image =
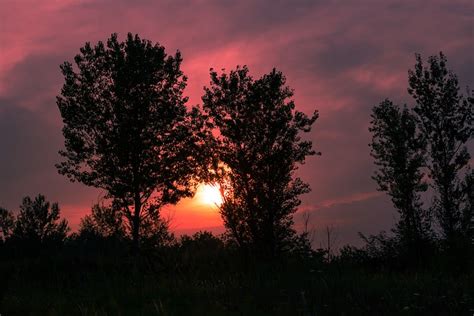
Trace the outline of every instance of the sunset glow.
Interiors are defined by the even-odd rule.
[[[200,186],[196,195],[196,199],[203,204],[204,204],[217,207],[221,205],[223,201],[222,198],[218,185],[205,184]]]
[[[106,40],[113,31],[123,41],[129,31],[164,47],[169,56],[180,50],[183,59],[182,70],[188,79],[184,95],[190,98],[187,105],[202,105],[203,88],[210,83],[209,68],[233,70],[237,65],[247,65],[255,79],[270,72],[274,67],[286,75],[288,87],[295,89],[295,110],[310,114],[319,109],[320,118],[307,137],[322,156],[308,158],[295,174],[310,185],[312,191],[304,195],[295,218],[295,228],[304,227],[301,213],[311,213],[311,225],[322,227],[336,225],[340,232],[340,243],[360,243],[358,232],[375,233],[382,229],[389,231],[394,219],[391,201],[378,191],[370,175],[374,168],[367,144],[371,138],[368,128],[372,107],[389,96],[395,103],[413,103],[407,96],[407,70],[414,66],[414,54],[418,52],[425,58],[442,50],[449,58],[449,63],[463,87],[474,86],[472,23],[472,1],[459,0],[447,1],[409,1],[397,4],[391,1],[369,1],[363,5],[350,1],[191,1],[184,5],[178,1],[105,1],[77,0],[59,1],[7,0],[0,2],[0,42],[0,63],[0,206],[17,213],[23,197],[43,194],[61,207],[61,216],[68,220],[73,232],[77,231],[80,221],[106,192],[77,182],[73,183],[56,171],[55,165],[61,160],[57,151],[63,149],[62,119],[55,101],[64,80],[58,65],[66,61],[71,62],[85,42],[95,43]],[[190,233],[201,230],[224,229],[217,205],[223,202],[216,187],[202,184],[194,198],[183,199],[175,205],[165,205],[163,212],[173,213],[173,229]]]
[[[0,316],[21,315],[332,315],[474,315],[474,0],[252,1],[188,0],[184,1],[148,0],[0,0]]]

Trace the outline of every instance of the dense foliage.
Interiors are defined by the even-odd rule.
[[[400,244],[395,250],[409,262],[416,263],[422,260],[425,256],[424,252],[429,251],[432,234],[430,213],[423,209],[420,193],[427,191],[427,182],[423,179],[425,175],[422,168],[426,166],[425,150],[426,144],[424,139],[417,130],[416,120],[407,107],[401,109],[389,100],[385,100],[373,108],[371,126],[369,130],[373,136],[371,145],[371,156],[375,159],[375,163],[378,167],[373,177],[378,184],[379,190],[384,191],[390,196],[394,207],[398,210],[400,217],[395,229],[395,233]]]
[[[294,246],[298,238],[293,228],[293,215],[300,203],[299,195],[310,191],[310,186],[294,175],[299,165],[304,162],[306,157],[315,154],[311,141],[302,139],[302,134],[310,132],[312,125],[318,117],[317,111],[310,117],[296,110],[292,99],[293,91],[285,84],[286,80],[282,73],[275,70],[255,80],[250,75],[247,67],[239,67],[228,74],[224,73],[219,75],[212,70],[210,87],[206,87],[203,99],[203,108],[208,115],[211,126],[217,130],[215,152],[218,160],[223,167],[217,171],[224,199],[220,209],[225,226],[230,236],[240,247],[257,253],[273,256],[289,250]]]
[[[438,56],[431,56],[425,67],[420,55],[415,56],[417,61],[414,69],[409,71],[409,93],[414,99],[416,103],[413,110],[417,117],[419,128],[428,145],[429,173],[435,193],[432,209],[436,215],[442,232],[446,248],[456,251],[463,251],[467,244],[472,242],[462,223],[466,221],[472,221],[472,209],[463,207],[464,198],[467,193],[463,187],[462,182],[471,157],[467,147],[467,142],[474,137],[474,98],[463,96],[459,91],[460,89],[456,75],[447,68],[447,59],[441,52]]]
[[[175,204],[180,198],[192,195],[194,186],[193,180],[205,158],[200,153],[203,142],[202,122],[198,109],[194,108],[188,113],[185,103],[188,99],[182,95],[187,81],[180,68],[182,60],[179,51],[173,56],[166,55],[164,47],[130,34],[124,42],[119,42],[116,33],[105,43],[99,42],[94,48],[87,42],[75,58],[76,68],[67,61],[61,67],[65,82],[57,102],[64,124],[65,150],[59,153],[66,159],[57,165],[59,172],[72,180],[105,190],[114,203],[122,208],[131,229],[135,247],[138,248],[142,222],[145,217],[153,216],[153,210],[167,204]]]
[[[47,202],[45,196],[40,194],[32,200],[30,197],[25,197],[22,202],[19,213],[14,223],[14,227],[11,236],[13,242],[19,243],[31,248],[53,243],[59,244],[64,242],[70,229],[66,220],[60,218],[60,209],[58,204]]]

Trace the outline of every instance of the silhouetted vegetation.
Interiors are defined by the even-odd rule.
[[[465,235],[465,239],[467,242],[472,244],[474,241],[474,170],[469,169],[465,176],[464,183],[463,181],[462,189],[464,193],[462,216],[461,225],[461,230]]]
[[[52,204],[46,200],[44,196],[40,194],[32,200],[29,196],[24,198],[20,207],[19,213],[14,222],[14,226],[13,231],[9,240],[18,247],[25,247],[32,251],[42,247],[55,245],[59,246],[64,242],[70,229],[66,220],[60,218],[60,209],[57,203]]]
[[[439,56],[431,56],[428,60],[428,65],[424,66],[420,55],[416,56],[417,62],[414,69],[409,71],[409,93],[416,102],[414,109],[418,119],[420,131],[428,143],[429,171],[435,193],[432,208],[437,217],[444,243],[444,247],[455,252],[464,252],[467,245],[472,244],[472,240],[462,224],[465,217],[473,214],[469,209],[468,214],[462,214],[467,210],[463,206],[465,191],[463,190],[462,179],[470,160],[470,155],[467,149],[467,141],[473,138],[474,134],[473,122],[474,118],[474,98],[466,97],[459,93],[459,86],[457,78],[447,67],[446,57],[440,52]],[[472,218],[466,220],[472,223]]]
[[[11,211],[9,211],[6,209],[0,207],[0,241],[4,242],[7,238],[9,238],[12,232],[14,225],[14,217]]]
[[[332,246],[328,227],[327,249],[313,249],[307,228],[301,234],[294,229],[293,216],[300,204],[300,196],[311,188],[294,174],[308,156],[318,154],[304,137],[318,118],[317,110],[310,116],[297,111],[283,74],[275,70],[254,80],[245,66],[219,75],[211,69],[211,83],[204,91],[202,112],[197,106],[186,109],[184,91],[186,79],[180,68],[182,60],[180,53],[169,57],[162,46],[129,34],[125,42],[119,42],[114,33],[106,43],[86,44],[75,58],[75,66],[67,62],[61,66],[65,81],[57,102],[64,124],[65,150],[59,152],[64,160],[57,165],[59,172],[74,181],[105,190],[106,196],[83,217],[78,231],[70,233],[67,221],[60,218],[59,204],[48,202],[43,195],[24,198],[18,210],[0,209],[0,314],[5,315],[290,315],[467,315],[474,313],[474,176],[467,144],[473,137],[473,97],[460,95],[456,76],[449,71],[443,54],[429,58],[427,68],[418,55],[415,70],[409,72],[409,93],[415,98],[415,105],[400,107],[387,99],[373,108],[370,130],[372,134],[371,153],[377,168],[373,177],[381,190],[389,195],[400,218],[391,232],[361,237],[365,242],[361,248],[345,245],[337,253]],[[219,183],[224,202],[219,207],[227,233],[219,236],[204,231],[179,237],[170,232],[169,222],[160,215],[162,207],[193,195],[197,185],[203,182]]]
[[[99,42],[94,48],[88,42],[74,58],[77,70],[67,61],[61,67],[65,82],[57,102],[64,124],[65,150],[59,153],[66,159],[57,165],[59,172],[72,180],[106,190],[108,198],[113,199],[113,203],[122,209],[116,215],[123,215],[128,222],[136,251],[139,246],[142,229],[144,218],[153,218],[155,211],[164,205],[177,203],[182,197],[192,196],[193,182],[205,158],[199,153],[203,144],[202,122],[198,109],[194,108],[188,113],[185,103],[188,99],[182,95],[186,84],[186,78],[180,69],[182,58],[179,52],[169,57],[162,46],[129,34],[125,42],[119,42],[115,33],[106,43]]]
[[[308,133],[319,115],[316,111],[311,118],[301,112],[295,111],[295,104],[291,99],[293,92],[285,83],[285,78],[282,73],[275,70],[255,80],[249,75],[247,67],[237,68],[236,70],[218,75],[215,71],[211,71],[211,86],[205,89],[203,100],[203,107],[210,119],[210,127],[218,130],[215,149],[218,161],[222,164],[217,171],[224,201],[220,207],[220,211],[229,236],[240,248],[254,253],[273,257],[292,250],[297,243],[298,236],[293,228],[293,215],[300,203],[299,195],[310,191],[309,185],[294,176],[298,164],[304,162],[306,157],[316,153],[312,148],[312,143],[301,139],[301,133]]]
[[[375,158],[375,163],[379,168],[373,177],[379,185],[379,190],[384,191],[390,196],[394,206],[399,212],[400,218],[394,230],[396,237],[392,242],[399,245],[391,245],[392,256],[398,253],[399,258],[404,258],[405,264],[418,264],[425,259],[430,251],[433,236],[430,212],[423,209],[420,193],[427,191],[427,185],[422,168],[426,166],[425,150],[426,146],[424,139],[417,130],[416,120],[407,107],[401,109],[389,100],[385,100],[373,109],[371,125],[369,129],[373,135],[371,146],[371,155]],[[368,244],[373,243],[366,240]]]
[[[373,108],[371,132],[373,133],[372,154],[379,169],[374,176],[379,185],[379,189],[388,193],[400,214],[400,219],[395,230],[396,238],[382,234],[366,238],[367,245],[366,252],[375,253],[381,258],[404,259],[403,253],[410,253],[404,266],[433,260],[434,242],[438,243],[438,252],[447,266],[455,264],[457,269],[465,269],[474,254],[473,235],[474,210],[472,204],[472,171],[469,166],[470,156],[466,143],[473,138],[474,99],[470,96],[466,97],[460,94],[457,78],[447,67],[446,57],[441,53],[428,59],[428,66],[424,65],[420,55],[416,55],[416,64],[414,70],[409,70],[409,93],[416,101],[412,109],[405,106],[402,110],[388,100]],[[428,182],[432,189],[428,192],[432,198],[431,206],[425,210],[420,200],[420,193],[426,191]],[[436,222],[433,223],[431,213],[435,215]],[[425,179],[425,171],[430,178]]]

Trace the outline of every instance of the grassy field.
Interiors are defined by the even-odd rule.
[[[134,258],[125,255],[87,256],[65,254],[53,256],[44,255],[28,259],[2,260],[1,265],[1,293],[0,312],[2,316],[25,315],[472,315],[474,311],[474,275],[470,273],[456,276],[427,271],[419,272],[392,272],[342,266],[336,263],[326,264],[313,260],[296,260],[269,264],[248,262],[231,255],[190,256],[185,253],[161,253],[151,257]]]

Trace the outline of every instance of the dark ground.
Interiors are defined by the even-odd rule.
[[[398,271],[347,265],[338,262],[324,263],[321,258],[303,259],[293,258],[271,263],[251,262],[229,251],[212,251],[168,249],[135,258],[124,253],[100,252],[75,252],[45,253],[32,257],[2,258],[1,266],[0,312],[1,316],[26,315],[474,315],[474,273],[470,272],[451,274],[432,269]]]

